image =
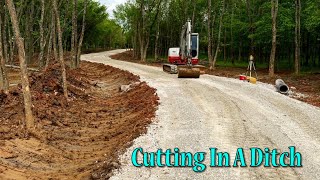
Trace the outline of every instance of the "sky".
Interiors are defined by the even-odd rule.
[[[99,0],[100,3],[104,5],[108,8],[107,11],[111,18],[112,16],[113,18],[113,11],[116,7],[117,5],[125,3],[128,0]]]

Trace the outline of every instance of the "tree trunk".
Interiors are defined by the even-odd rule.
[[[15,8],[13,3],[12,0],[6,0],[7,6],[10,14],[16,41],[16,43],[18,47],[18,54],[20,63],[21,75],[22,90],[24,99],[24,103],[26,120],[26,127],[29,132],[32,132],[34,127],[34,120],[32,112],[32,102],[30,89],[29,85],[27,67],[25,57],[24,45],[23,40],[20,34],[20,31],[18,22]]]
[[[234,53],[234,49],[233,34],[233,27],[234,11],[234,5],[232,4],[231,3],[232,7],[231,19],[230,26],[230,37],[231,35],[230,40],[231,38],[230,47],[230,57],[233,65],[235,64],[234,55],[235,51]]]
[[[148,40],[146,26],[146,13],[144,1],[141,1],[140,8],[141,17],[140,29],[141,33],[140,34],[140,52],[141,56],[140,58],[142,62],[145,62],[146,60],[147,54],[146,54],[148,46]]]
[[[52,31],[53,35],[52,33],[53,42],[52,47],[53,45],[53,52],[55,61],[58,61],[58,56],[57,43],[57,39],[56,32],[57,34],[56,27],[56,23],[55,14],[53,10],[52,11],[52,17],[53,27]]]
[[[41,0],[41,16],[39,24],[40,34],[40,48],[39,59],[40,67],[42,68],[44,65],[43,57],[44,53],[45,44],[44,40],[45,42],[44,35],[44,21],[45,1],[43,0]]]
[[[8,17],[6,8],[4,6],[4,0],[2,5],[2,2],[1,4],[2,8],[0,8],[1,9],[1,13],[3,13],[2,15],[3,19],[2,24],[2,31],[0,31],[1,34],[2,32],[3,44],[3,51],[4,55],[3,53],[4,58],[6,61],[7,63],[9,60],[8,46],[7,35],[7,27]]]
[[[219,29],[218,34],[218,38],[216,50],[213,62],[211,66],[210,65],[210,69],[214,69],[215,67],[216,62],[217,60],[220,47],[221,39],[221,35],[222,27],[223,19],[225,8],[225,0],[223,0],[222,11],[220,16]]]
[[[246,0],[246,6],[247,12],[249,19],[249,30],[250,34],[254,34],[254,25],[252,15],[254,13],[252,13],[250,0]],[[254,42],[253,38],[250,38],[251,42],[250,43],[250,55],[254,55]]]
[[[225,30],[224,33],[224,62],[226,63],[227,58],[226,55],[227,55],[226,48],[226,33],[227,35],[226,31],[226,27],[223,29]]]
[[[2,33],[1,33],[3,30],[3,26],[4,22],[2,20],[2,14],[0,14],[0,64],[1,62],[0,67],[0,74],[1,72],[0,77],[1,78],[0,80],[2,83],[2,87],[5,93],[8,93],[9,85],[8,81],[6,68],[5,65],[5,57],[3,53],[3,42],[2,44],[3,40]],[[2,10],[1,6],[0,9],[1,10]]]
[[[15,43],[15,39],[14,35],[12,35],[13,33],[11,32],[11,28],[6,29],[8,30],[8,38],[10,39],[8,39],[10,50],[10,60],[9,58],[10,64],[14,65],[12,64],[14,64],[14,59]],[[9,25],[9,18],[6,18],[6,24],[7,25]],[[5,12],[5,17],[6,17],[6,13]]]
[[[154,55],[155,55],[154,58],[156,62],[158,58],[158,44],[160,33],[160,22],[158,19],[157,28],[156,35],[155,44]]]
[[[77,32],[77,0],[73,0],[73,4],[72,19],[72,28],[71,45],[72,62],[71,64],[73,69],[77,67],[77,41],[78,37]]]
[[[210,65],[210,69],[211,69],[211,65],[213,61],[212,50],[213,52],[212,47],[212,37],[211,32],[212,24],[211,20],[212,10],[212,0],[208,0],[208,10],[207,14],[208,18],[208,28],[207,26],[208,30],[208,60]]]
[[[242,48],[242,44],[241,40],[239,44],[238,55],[238,61],[240,62],[242,59],[242,50],[241,52]]]
[[[26,59],[27,63],[30,63],[32,59],[33,55],[34,46],[33,45],[33,36],[32,31],[33,33],[34,13],[34,0],[31,0],[31,1],[28,6],[30,9],[27,15],[28,15],[27,20],[25,26],[26,26],[26,30],[25,34],[26,34],[25,42],[26,48],[25,47],[26,53]]]
[[[58,10],[56,0],[52,0],[54,12],[55,14],[56,28],[58,36],[58,40],[59,54],[59,58],[61,66],[62,78],[62,85],[65,98],[68,98],[67,86],[66,73],[65,65],[64,61],[63,52],[62,35],[60,23],[59,11]]]
[[[84,9],[83,13],[82,26],[81,34],[78,47],[77,56],[77,67],[79,67],[80,63],[80,59],[82,46],[84,37],[85,29],[85,21],[87,8],[88,2],[88,0],[85,0],[84,3]]]
[[[295,30],[295,73],[297,76],[300,72],[300,46],[301,42],[300,41],[301,37],[301,33],[300,29],[301,25],[300,21],[301,13],[301,2],[300,0],[296,0],[296,6],[295,19],[296,23]]]
[[[191,21],[194,25],[195,23],[195,17],[196,7],[197,1],[193,1],[191,0],[192,5],[193,3],[193,8],[192,19],[191,20],[193,21]]]
[[[272,23],[272,46],[270,58],[269,67],[269,76],[272,77],[274,76],[274,66],[276,54],[277,34],[277,22],[278,4],[278,0],[271,0],[271,4],[272,8],[271,7]]]
[[[308,66],[309,66],[310,54],[310,32],[305,33],[307,34],[306,43],[306,50],[305,48],[306,57],[305,60],[306,58],[305,65]]]
[[[55,25],[54,27],[55,22],[56,21],[52,20],[50,30],[49,29],[50,34],[48,42],[47,52],[47,56],[45,65],[45,69],[47,69],[49,65],[49,62],[51,57],[51,53],[53,46],[52,47],[53,36],[55,35],[53,35],[55,32],[54,33],[55,29],[54,30]],[[53,17],[53,14],[52,15]]]
[[[147,43],[146,41],[145,44],[145,45],[142,50],[142,57],[141,58],[142,62],[146,62],[147,58],[147,52],[149,44],[149,38],[146,38]]]

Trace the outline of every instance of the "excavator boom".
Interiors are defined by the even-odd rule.
[[[192,47],[193,43],[197,43],[199,42],[192,41],[192,27],[191,22],[189,19],[186,24],[183,27],[181,35],[181,41],[180,46],[181,52],[181,57],[182,59],[186,59],[186,65],[184,66],[178,66],[178,78],[199,78],[200,76],[200,69],[196,68],[193,67],[192,60],[193,56],[195,56],[196,55],[192,53]]]

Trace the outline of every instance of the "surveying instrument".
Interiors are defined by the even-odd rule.
[[[256,79],[257,78],[258,80],[258,78],[255,65],[254,61],[254,57],[251,55],[250,55],[248,68],[247,69],[246,76],[249,74],[250,79],[252,76],[252,72],[254,71]]]
[[[254,64],[254,59],[253,55],[250,55],[248,68],[247,69],[246,76],[248,81],[254,84],[255,84],[258,78],[258,76],[256,71],[255,62]],[[253,72],[253,70],[255,74],[255,78],[252,76]],[[249,73],[249,78],[248,76]]]

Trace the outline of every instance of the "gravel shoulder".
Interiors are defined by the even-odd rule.
[[[152,87],[157,89],[157,93],[160,99],[160,103],[155,122],[151,124],[146,134],[136,139],[133,145],[120,158],[122,166],[111,179],[249,179],[318,179],[320,175],[320,124],[320,109],[300,101],[276,93],[272,87],[265,84],[252,85],[238,80],[208,75],[204,75],[199,79],[178,79],[176,75],[164,74],[161,68],[113,60],[109,56],[123,51],[122,49],[113,51],[84,55],[82,59],[105,64],[129,71],[140,76],[141,80],[145,81]],[[303,157],[303,168],[266,168],[262,167],[256,168],[208,168],[205,172],[198,174],[193,172],[191,168],[134,168],[131,163],[131,152],[138,147],[143,147],[145,151],[154,152],[159,148],[166,149],[179,147],[181,151],[197,152],[202,151],[209,151],[210,147],[215,147],[224,152],[230,152],[231,157],[236,152],[237,148],[242,147],[246,150],[253,147],[276,149],[287,152],[289,146],[295,146]]]

